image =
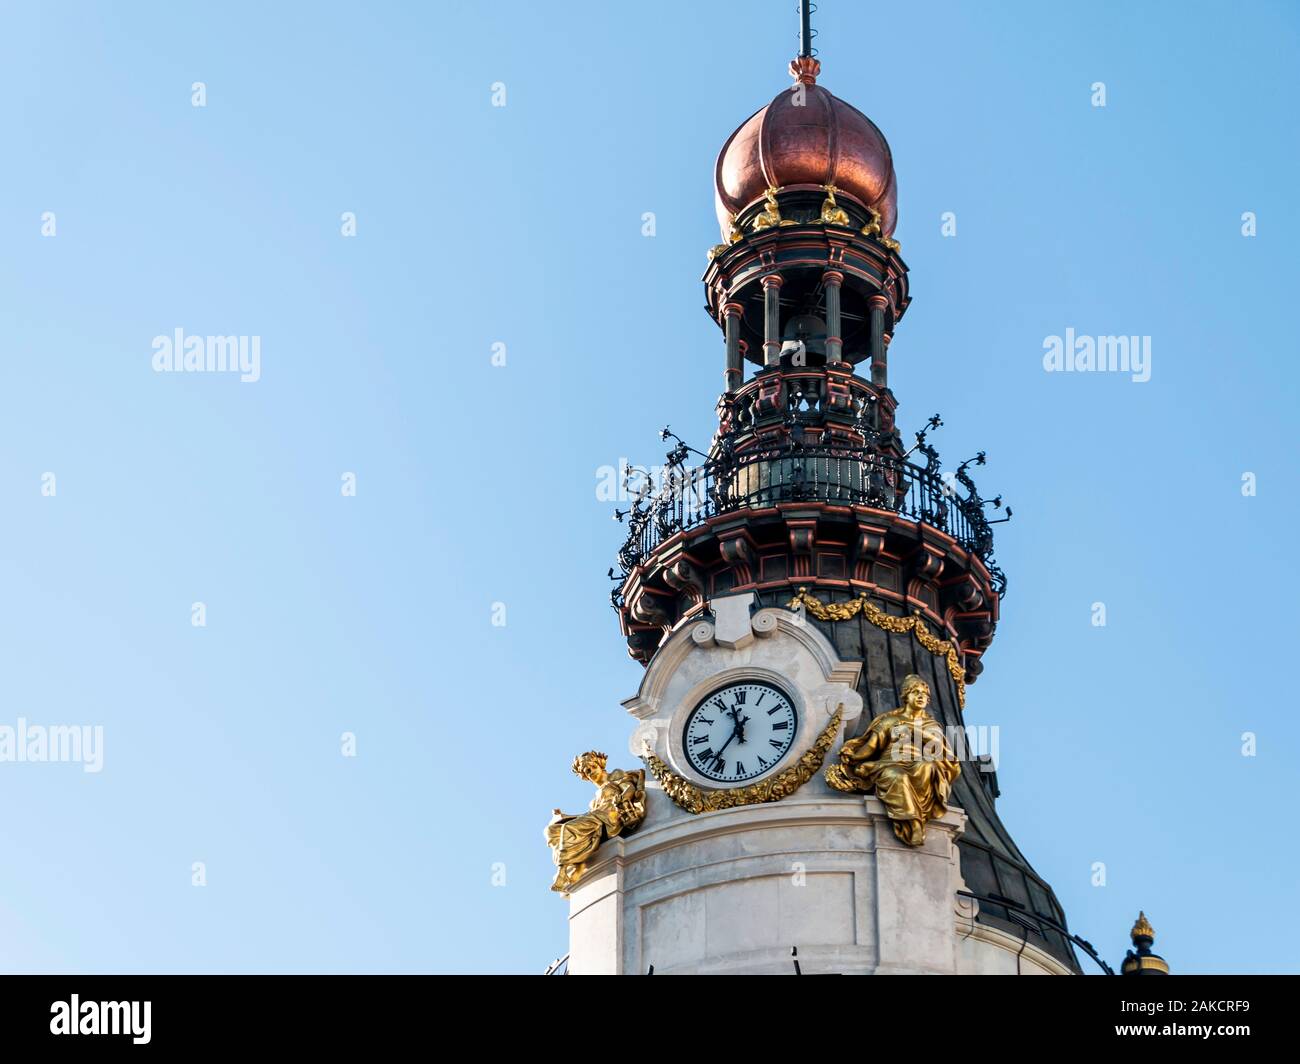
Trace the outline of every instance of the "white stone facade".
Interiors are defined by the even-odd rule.
[[[658,791],[644,827],[633,836],[607,842],[570,900],[570,974],[644,974],[652,965],[656,974],[793,974],[792,946],[805,974],[1016,974],[1036,974],[1070,974],[1059,961],[1011,936],[975,923],[973,903],[956,895],[962,885],[955,842],[965,819],[956,809],[930,825],[924,847],[913,849],[896,840],[882,804],[874,798],[799,793],[783,801],[679,818],[655,818],[663,793]]]
[[[963,888],[956,842],[966,818],[958,809],[929,824],[924,846],[911,848],[898,840],[878,799],[833,791],[819,774],[783,801],[692,815],[678,808],[652,779],[647,780],[648,813],[636,833],[605,842],[570,898],[570,974],[691,974],[793,974],[792,947],[805,974],[1070,974],[1061,962],[1017,937],[974,922],[975,902],[957,895]],[[641,721],[630,742],[633,753],[653,752],[678,773],[700,786],[715,786],[692,771],[681,751],[682,722],[693,707],[716,686],[745,678],[775,681],[795,700],[799,711],[798,737],[789,753],[769,771],[780,772],[809,748],[839,706],[844,721],[827,760],[836,756],[845,730],[862,715],[862,701],[855,689],[862,663],[840,661],[822,634],[787,610],[762,610],[752,615],[749,594],[711,602],[714,620],[685,623],[660,646],[637,695],[623,704]]]

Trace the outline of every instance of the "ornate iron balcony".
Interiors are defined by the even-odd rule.
[[[1005,591],[1006,578],[993,559],[993,536],[986,506],[1001,507],[1001,499],[982,500],[966,468],[984,461],[983,452],[947,476],[940,473],[937,454],[927,446],[920,447],[929,459],[925,467],[872,449],[842,445],[804,444],[788,439],[774,446],[750,448],[737,453],[716,452],[696,467],[685,466],[689,451],[683,444],[671,452],[660,483],[645,482],[635,496],[631,509],[615,515],[628,520],[629,532],[617,558],[625,576],[652,555],[661,543],[682,531],[689,531],[720,515],[774,507],[780,504],[811,502],[869,507],[909,518],[945,532],[985,563],[999,596]]]

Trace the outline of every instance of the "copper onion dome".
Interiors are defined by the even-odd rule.
[[[882,235],[891,236],[897,219],[895,178],[890,149],[882,133],[866,115],[815,83],[821,65],[813,56],[799,56],[789,66],[797,84],[777,95],[771,102],[748,119],[728,138],[718,157],[715,172],[715,204],[724,240],[729,232],[731,217],[763,196],[768,188],[830,185],[880,213]]]

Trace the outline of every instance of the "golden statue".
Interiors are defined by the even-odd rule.
[[[743,233],[736,223],[737,215],[730,212],[726,236],[726,242],[715,245],[708,250],[708,260],[711,261],[719,255],[726,251],[730,245],[740,241],[743,237]]]
[[[894,252],[900,251],[901,245],[898,241],[884,235],[881,227],[882,217],[879,211],[874,208],[868,208],[871,218],[870,222],[859,231],[865,236],[876,236],[881,244]]]
[[[874,793],[884,804],[896,836],[910,847],[924,844],[926,822],[944,815],[954,779],[960,774],[960,765],[938,722],[925,711],[931,696],[929,685],[917,675],[906,676],[900,690],[902,706],[873,718],[864,734],[843,744],[838,761],[826,770],[825,777],[829,785],[841,791]]]
[[[775,188],[768,188],[765,194],[765,207],[754,219],[752,228],[755,232],[782,225],[782,220]]]
[[[636,828],[644,818],[646,811],[645,770],[622,770],[606,771],[607,754],[589,750],[575,758],[571,769],[581,778],[594,784],[598,789],[586,813],[571,815],[555,808],[552,820],[545,829],[545,836],[558,870],[551,889],[567,895],[585,872],[585,867],[602,842]]]
[[[835,199],[835,187],[829,184],[824,186],[827,196],[823,203],[821,210],[820,220],[823,225],[834,225],[847,227],[851,226],[850,218],[845,210],[838,205]]]

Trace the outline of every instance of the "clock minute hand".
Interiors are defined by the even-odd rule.
[[[739,724],[733,726],[733,730],[728,739],[716,753],[713,758],[715,762],[721,759],[721,755],[725,750],[732,740],[736,738],[739,730]]]

